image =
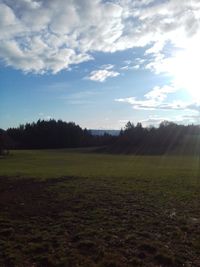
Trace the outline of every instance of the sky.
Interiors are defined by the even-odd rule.
[[[156,125],[165,120],[186,124],[200,124],[200,116],[200,0],[194,0],[28,0],[0,0],[0,128],[5,129],[41,119],[61,119],[65,121],[72,121],[84,128],[95,129],[122,129],[128,121],[135,123],[140,122],[145,126]]]

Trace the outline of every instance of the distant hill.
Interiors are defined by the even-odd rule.
[[[114,136],[118,136],[120,134],[120,130],[104,130],[100,129],[102,130],[95,129],[91,129],[88,131],[90,131],[92,135],[101,136],[105,135],[103,134],[108,134]]]

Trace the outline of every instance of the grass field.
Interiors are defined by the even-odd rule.
[[[104,267],[137,266],[200,266],[200,166],[198,157],[164,156],[135,156],[105,155],[73,150],[45,150],[43,151],[13,151],[8,157],[0,159],[0,266],[25,266],[29,267],[64,266]]]

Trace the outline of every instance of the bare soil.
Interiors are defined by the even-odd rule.
[[[110,179],[89,179],[66,177],[42,181],[15,177],[11,178],[0,177],[0,266],[11,267],[79,266],[90,267],[166,266],[200,266],[200,204],[197,197],[192,198],[180,194],[178,198],[163,194],[165,189],[154,191],[141,186],[134,190],[133,185],[140,182],[131,180],[117,181]],[[149,183],[145,179],[142,183]]]

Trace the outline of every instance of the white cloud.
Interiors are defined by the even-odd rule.
[[[47,120],[53,119],[52,118],[52,116],[44,114],[43,112],[40,112],[38,115],[40,119]]]
[[[134,97],[123,98],[115,99],[116,102],[120,102],[130,104],[134,109],[151,110],[188,110],[196,112],[200,112],[200,103],[199,101],[193,102],[187,102],[179,100],[167,101],[166,100],[166,99],[168,95],[177,91],[177,88],[171,86],[167,86],[159,87],[155,86],[151,91],[144,95],[144,99],[140,100]]]
[[[163,102],[163,101],[167,96],[170,93],[176,92],[177,90],[176,88],[169,86],[165,86],[161,87],[158,86],[154,87],[151,91],[146,94],[145,93],[145,98],[149,99],[150,100],[155,100],[159,102]]]
[[[121,67],[120,69],[124,71],[133,70],[138,70],[142,67],[138,64],[134,64],[136,65],[126,65]]]
[[[179,124],[183,124],[187,125],[193,123],[198,123],[199,125],[200,119],[199,113],[197,114],[191,113],[193,114],[187,115],[183,115],[169,116],[171,117],[165,116],[155,116],[157,115],[149,116],[148,118],[141,120],[140,121],[144,127],[155,126],[155,127],[159,126],[161,122],[166,121],[172,121]]]
[[[182,48],[186,47],[189,39],[197,38],[198,41],[200,29],[200,4],[199,0],[171,0],[167,1],[143,0],[115,0],[111,1],[89,0],[59,0],[55,1],[51,0],[17,0],[1,0],[0,7],[0,57],[6,65],[28,72],[35,72],[42,73],[48,71],[55,73],[63,69],[69,69],[70,65],[93,59],[91,54],[95,51],[104,52],[113,52],[135,47],[146,47],[148,44],[147,53],[156,55],[162,52],[165,45],[169,42],[174,46]]]
[[[123,98],[117,99],[114,101],[121,102],[131,104],[134,109],[153,110],[180,110],[184,111],[188,110],[192,111],[196,111],[200,112],[200,103],[192,102],[186,102],[178,100],[179,101],[166,102],[164,103],[156,102],[152,100],[137,100],[137,99],[133,97],[128,97],[130,98]]]
[[[0,23],[1,25],[6,27],[7,26],[14,25],[16,23],[16,19],[14,14],[11,8],[8,8],[10,7],[2,3],[0,3]]]
[[[119,69],[124,70],[125,70],[125,71],[130,69],[128,65],[124,65],[126,66],[123,66]]]
[[[144,127],[155,126],[159,126],[160,123],[164,121],[170,121],[170,118],[168,117],[152,116],[147,117],[149,118],[140,121]]]
[[[119,75],[120,75],[119,72],[107,70],[108,69],[105,69],[101,70],[95,70],[91,72],[88,78],[89,80],[103,82],[108,78],[111,77],[115,77]]]
[[[125,60],[124,63],[125,65],[120,68],[120,69],[124,71],[133,70],[145,69],[146,67],[146,69],[149,67],[147,67],[149,60],[147,59],[136,57],[138,58],[136,58],[132,60]]]
[[[133,65],[132,68],[136,70],[139,69],[140,69],[140,65],[138,63],[137,65]]]
[[[110,64],[105,64],[107,65],[102,65],[101,68],[103,69],[110,70],[114,68],[114,65]]]
[[[167,97],[168,94],[173,93],[177,91],[177,89],[171,86],[166,85],[162,87],[156,86],[150,91],[144,95],[144,99],[143,100],[139,100],[134,97],[130,97],[126,98],[116,99],[116,101],[121,102],[123,102],[131,104],[136,109],[149,109],[164,108],[164,110],[167,106],[168,105],[163,103],[163,102]],[[174,107],[178,105],[174,103],[173,104]]]
[[[129,97],[127,98],[122,98],[116,99],[114,100],[118,102],[122,102],[126,103],[131,104],[134,109],[139,109],[150,110],[154,110],[158,105],[155,101],[151,100],[139,100],[134,97]]]

